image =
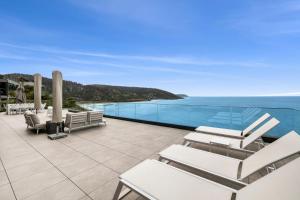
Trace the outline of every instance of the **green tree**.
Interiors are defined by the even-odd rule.
[[[63,107],[68,108],[74,108],[78,105],[76,105],[76,100],[74,98],[70,97],[66,99],[65,99],[63,103]]]

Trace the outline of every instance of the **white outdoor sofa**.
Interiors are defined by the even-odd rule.
[[[40,120],[36,114],[29,111],[26,111],[24,114],[26,125],[27,123],[27,128],[31,128],[37,131],[35,132],[38,134],[40,130],[44,130],[46,129],[46,125],[45,123],[41,123]]]
[[[29,110],[29,111],[33,111],[35,110],[34,105],[34,103],[21,103],[19,104],[7,104],[7,111],[6,111],[8,115],[15,114],[21,114]],[[43,111],[45,109],[46,103],[45,103],[41,105],[41,109],[39,110]]]
[[[19,114],[23,113],[28,110],[33,111],[34,109],[34,104],[32,103],[23,103],[19,104],[7,104],[7,113],[8,115],[15,114]]]
[[[90,111],[86,112],[72,113],[67,113],[65,123],[65,127],[68,128],[68,132],[71,133],[72,130],[86,128],[95,126],[106,125],[106,121],[103,118],[103,113],[98,111]]]

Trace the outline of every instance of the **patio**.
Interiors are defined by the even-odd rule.
[[[28,200],[41,199],[57,199],[84,200],[89,199],[102,200],[111,199],[116,187],[118,180],[118,175],[138,163],[147,158],[157,158],[157,153],[171,144],[177,143],[181,143],[183,137],[188,131],[177,129],[144,124],[112,119],[107,119],[108,125],[103,127],[86,129],[75,131],[66,138],[53,141],[48,139],[46,134],[42,133],[38,135],[31,131],[26,129],[23,115],[7,115],[0,113],[0,155],[1,159],[0,168],[0,199],[10,200],[11,199],[24,199]],[[131,193],[123,199],[140,199],[136,193]]]

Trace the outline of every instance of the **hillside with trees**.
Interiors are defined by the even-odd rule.
[[[63,80],[63,94],[64,100],[68,99],[72,99],[74,101],[80,101],[103,102],[119,102],[142,101],[156,99],[178,99],[182,97],[176,95],[166,91],[158,89],[153,88],[131,87],[104,85],[94,84],[96,85],[85,85],[71,81]],[[43,90],[43,99],[51,98],[52,86],[52,79],[44,77],[42,78]],[[15,74],[6,74],[2,75],[3,78],[12,80],[17,81],[21,78],[25,79],[28,81],[33,82],[33,76],[26,74]],[[29,92],[31,99],[31,94]]]

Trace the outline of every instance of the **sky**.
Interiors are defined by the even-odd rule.
[[[57,0],[1,0],[0,5],[0,73],[22,73],[31,74],[38,73],[50,78],[53,70],[60,70],[65,80],[70,80],[85,84],[101,84],[158,88],[175,93],[186,94],[192,96],[236,96],[271,95],[300,95],[300,0],[229,0],[223,1],[215,0]]]

